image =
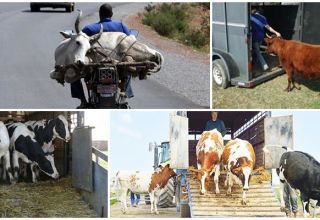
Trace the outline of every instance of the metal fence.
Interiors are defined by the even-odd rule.
[[[99,217],[107,217],[108,213],[108,168],[107,166],[108,156],[101,151],[92,146],[92,127],[76,127],[73,133],[72,142],[72,182],[74,187],[80,190],[81,195],[84,200],[96,211]]]

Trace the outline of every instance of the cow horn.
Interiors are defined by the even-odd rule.
[[[75,22],[75,30],[78,35],[80,32],[79,23],[80,25],[80,20],[82,15],[82,11],[80,10],[79,9],[79,13]]]
[[[268,34],[266,33],[267,38],[271,39],[272,37]]]
[[[103,32],[103,26],[104,25],[100,24],[100,29],[99,33],[91,37],[90,38],[90,43],[93,44],[99,40]]]

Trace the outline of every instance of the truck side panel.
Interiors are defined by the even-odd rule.
[[[248,36],[249,32],[248,23],[249,22],[248,3],[212,3],[212,20],[213,18],[212,24],[213,50],[216,48],[224,51],[230,54],[238,65],[240,73],[240,78],[247,81],[251,79],[251,76],[248,65],[249,61],[249,45]]]

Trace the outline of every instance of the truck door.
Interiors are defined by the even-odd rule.
[[[189,156],[188,129],[188,118],[186,117],[176,115],[172,114],[171,116],[170,114],[170,128],[169,132],[170,132],[169,136],[171,152],[170,159],[171,157],[170,165],[172,168],[177,169],[188,169],[189,167],[189,162],[188,160]]]
[[[293,149],[294,145],[293,134],[293,120],[292,116],[285,116],[273,117],[265,118],[264,124],[265,142],[264,152],[265,168],[268,169],[278,168],[280,159],[282,155],[286,150],[281,147],[284,146]]]
[[[250,54],[249,46],[250,40],[248,40],[249,28],[248,29],[249,19],[249,13],[248,8],[249,6],[247,2],[242,3],[238,2],[237,3],[233,2],[230,3],[226,2],[219,3],[212,3],[212,38],[213,50],[217,49],[225,52],[231,55],[234,60],[239,67],[240,77],[243,81],[247,81],[251,79],[251,74],[249,74],[249,66],[248,66]]]

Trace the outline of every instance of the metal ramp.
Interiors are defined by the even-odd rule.
[[[247,205],[241,205],[242,195],[242,188],[235,184],[232,189],[232,196],[226,196],[226,187],[220,184],[220,195],[215,195],[214,185],[213,180],[210,184],[210,191],[205,195],[200,195],[200,182],[191,175],[188,175],[189,205],[190,205],[191,217],[240,217],[285,217],[284,213],[280,211],[280,205],[275,195],[269,182],[265,182],[257,184],[250,184],[250,188],[247,194]],[[225,177],[222,177],[220,183],[224,182]]]

